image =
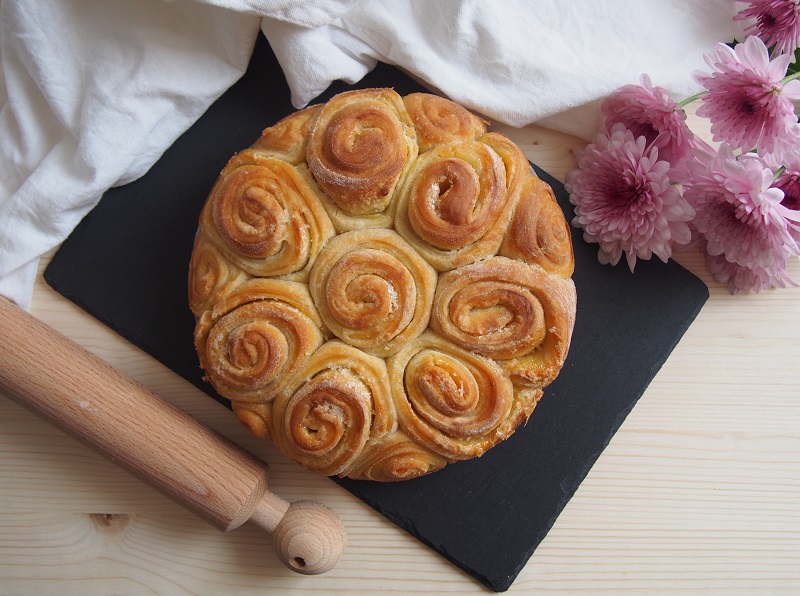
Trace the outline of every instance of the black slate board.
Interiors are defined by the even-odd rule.
[[[454,464],[435,474],[403,483],[386,484],[338,479],[334,480],[495,592],[507,590],[625,418],[706,301],[709,293],[703,282],[673,262],[639,262],[633,275],[625,268],[599,265],[596,245],[588,245],[574,232],[578,313],[571,350],[562,373],[550,387],[526,426],[478,459]],[[284,77],[267,41],[260,37],[246,75],[220,99],[162,157],[144,177],[124,187],[111,189],[64,243],[45,272],[45,279],[54,289],[222,403],[229,404],[202,381],[192,342],[194,319],[187,306],[187,270],[199,213],[212,184],[229,157],[255,140],[262,129],[293,111]],[[381,64],[356,87],[393,86],[401,95],[422,89],[420,85],[395,68]],[[552,186],[569,220],[573,213],[562,184],[534,166],[538,174]],[[350,87],[339,82],[320,97],[320,102]]]

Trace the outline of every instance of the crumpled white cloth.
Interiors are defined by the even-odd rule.
[[[644,71],[679,100],[697,89],[690,72],[704,66],[702,54],[711,51],[715,42],[741,37],[741,26],[731,20],[736,8],[731,0],[539,0],[436,0],[332,0],[301,2],[290,0],[0,0],[0,293],[28,309],[38,257],[60,243],[109,188],[141,177],[160,156],[245,70],[259,29],[266,35],[283,68],[297,108],[304,106],[337,79],[355,83],[381,61],[395,64],[451,98],[494,120],[517,126],[536,122],[588,138],[597,124],[597,101],[622,84],[637,82]]]

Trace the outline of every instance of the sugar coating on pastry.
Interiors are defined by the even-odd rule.
[[[575,319],[574,259],[569,227],[550,187],[533,174],[523,152],[507,137],[487,130],[485,122],[454,102],[432,94],[415,93],[402,97],[391,89],[352,90],[285,117],[230,159],[212,188],[199,218],[199,227],[189,267],[189,306],[196,318],[195,345],[206,380],[231,403],[234,414],[255,437],[270,439],[287,457],[320,474],[378,481],[406,480],[429,474],[457,461],[478,457],[514,433],[528,418],[566,362]]]

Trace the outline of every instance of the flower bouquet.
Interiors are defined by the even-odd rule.
[[[638,85],[624,85],[601,103],[603,125],[590,144],[576,155],[576,168],[567,174],[566,186],[576,210],[572,224],[583,230],[585,240],[599,244],[599,261],[616,265],[624,255],[632,272],[637,260],[656,256],[667,262],[674,251],[694,245],[704,250],[707,270],[732,293],[798,285],[787,274],[788,259],[800,255],[800,127],[792,100],[800,99],[800,74],[794,54],[800,54],[800,0],[751,0],[734,18],[748,23],[744,42],[718,45],[705,59],[710,71],[692,73],[704,91],[677,103],[665,89],[653,85],[645,73]],[[689,130],[684,107],[698,100],[697,115],[709,120],[714,148]]]

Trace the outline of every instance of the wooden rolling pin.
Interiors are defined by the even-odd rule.
[[[324,505],[308,501],[287,502],[267,489],[267,464],[209,428],[4,298],[0,298],[0,391],[43,417],[223,531],[232,530],[249,520],[272,534],[278,556],[289,568],[304,574],[321,574],[337,565],[346,543],[344,529],[338,517]]]

